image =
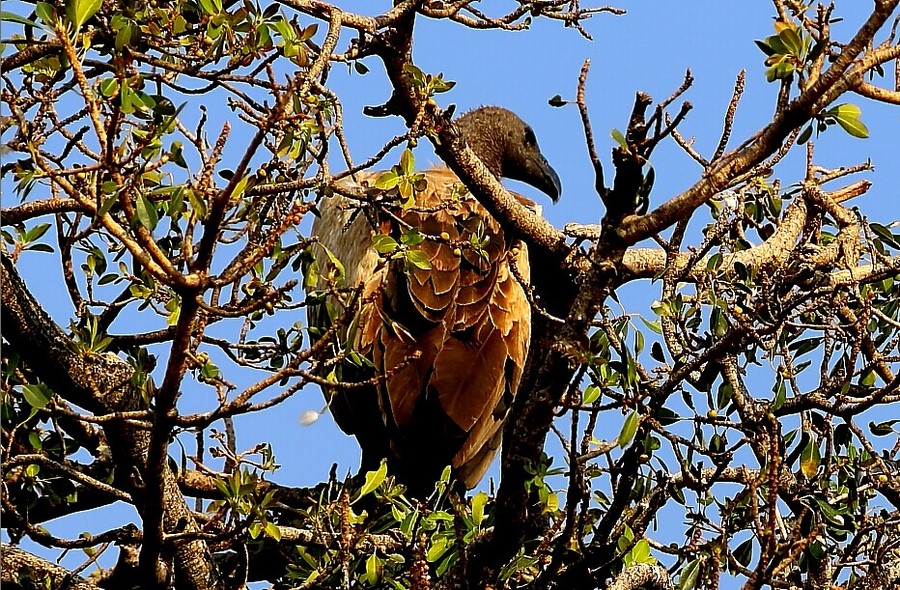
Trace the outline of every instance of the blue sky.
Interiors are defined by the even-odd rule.
[[[644,91],[661,101],[681,84],[687,67],[691,69],[696,83],[682,99],[692,102],[694,108],[680,129],[685,137],[695,136],[698,150],[709,157],[718,141],[724,115],[738,71],[747,69],[746,92],[736,115],[732,148],[770,119],[777,87],[765,81],[762,53],[752,41],[771,35],[774,10],[770,2],[626,0],[614,4],[629,11],[624,17],[600,13],[584,24],[595,40],[589,41],[554,20],[538,19],[528,32],[473,31],[449,22],[419,20],[414,53],[419,68],[457,82],[455,89],[437,98],[442,105],[458,104],[458,113],[486,103],[509,107],[534,127],[543,152],[562,178],[563,195],[555,207],[529,187],[515,187],[545,204],[545,216],[558,227],[569,221],[598,222],[604,210],[593,189],[593,178],[576,107],[552,108],[546,102],[555,94],[574,99],[579,68],[586,57],[593,61],[586,92],[598,147],[609,177],[610,129],[624,129],[636,91]],[[339,432],[328,415],[311,426],[301,427],[296,420],[302,411],[322,408],[320,392],[311,386],[272,411],[235,418],[239,449],[270,441],[282,467],[272,478],[285,485],[309,486],[325,479],[332,463],[339,463],[339,473],[356,470],[359,454],[354,440]],[[831,129],[816,142],[817,163],[826,167],[858,164],[871,157],[876,170],[866,176],[875,186],[854,204],[872,220],[886,223],[900,218],[900,169],[895,142],[900,133],[899,110],[849,95],[844,99],[860,105],[871,135],[867,140],[853,139],[838,129]],[[374,119],[362,116],[362,106],[382,104],[390,94],[380,62],[370,57],[368,75],[349,74],[344,66],[334,65],[329,82],[344,102],[346,127],[355,161],[364,160],[403,128],[400,119]],[[61,295],[58,261],[52,254],[24,254],[19,266],[29,285],[64,327],[72,316],[71,303]],[[697,181],[701,169],[669,140],[658,148],[652,160],[657,176],[651,199],[652,208]],[[85,529],[95,533],[137,519],[132,510],[120,507],[47,525],[52,532],[72,538]],[[833,27],[834,38],[846,41],[866,15],[872,3],[848,0],[838,3],[837,14],[847,19]],[[658,296],[658,288],[647,282],[628,286],[619,294],[628,312],[650,316],[649,303]],[[802,178],[802,149],[775,170],[785,186]],[[236,155],[251,131],[224,109],[212,109],[213,121],[229,116],[234,123],[232,145]],[[373,14],[391,5],[383,1],[339,2],[343,8]],[[145,318],[131,314],[113,331],[146,330]],[[415,151],[420,168],[439,162],[424,143]],[[261,376],[231,372],[225,376],[239,385],[247,385]],[[4,206],[12,205],[8,179],[2,181]],[[601,428],[599,438],[615,437],[618,427]],[[186,108],[186,117],[196,116],[196,104]],[[78,563],[80,556],[71,555],[65,563]],[[399,149],[386,160],[392,164],[399,156]],[[345,35],[339,47],[344,47],[351,36]],[[194,391],[184,391],[188,403]],[[506,4],[491,2],[481,8]]]

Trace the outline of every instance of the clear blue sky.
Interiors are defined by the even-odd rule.
[[[695,136],[698,150],[709,157],[719,139],[723,115],[739,70],[747,69],[746,91],[735,120],[732,148],[770,119],[777,87],[765,81],[762,53],[752,41],[771,35],[774,9],[769,2],[724,2],[712,0],[622,0],[614,5],[628,10],[627,16],[598,15],[584,24],[595,40],[589,41],[557,22],[539,18],[529,32],[471,31],[453,23],[419,20],[414,57],[420,68],[458,82],[452,91],[437,98],[443,106],[456,102],[459,112],[487,103],[510,107],[534,127],[543,151],[563,181],[562,201],[553,207],[531,188],[516,187],[545,204],[545,216],[558,227],[569,221],[598,222],[604,211],[593,190],[593,176],[575,106],[552,108],[546,102],[555,94],[574,99],[578,72],[585,57],[594,62],[586,91],[599,151],[609,168],[610,129],[624,129],[636,91],[644,91],[661,101],[681,84],[686,68],[691,68],[696,83],[684,97],[694,108],[680,129],[684,136]],[[300,412],[323,406],[318,389],[311,386],[274,410],[235,419],[240,449],[266,440],[272,443],[282,468],[272,478],[285,485],[309,485],[324,480],[332,463],[339,463],[339,473],[356,470],[359,454],[354,440],[340,433],[328,416],[305,428],[296,422]],[[834,128],[817,141],[817,163],[827,167],[857,164],[870,157],[877,169],[868,175],[875,187],[855,204],[874,221],[889,222],[900,218],[900,169],[895,143],[900,134],[898,110],[850,96],[846,98],[860,105],[872,137],[857,141]],[[383,103],[390,93],[379,61],[369,58],[367,76],[349,75],[343,66],[335,65],[329,81],[344,102],[346,125],[355,161],[362,161],[403,128],[399,119],[371,119],[360,114],[363,106]],[[70,302],[62,296],[58,259],[53,254],[25,254],[19,265],[30,286],[62,326],[73,316]],[[658,205],[698,180],[700,168],[668,140],[657,149],[652,162],[658,174],[650,205]],[[115,507],[84,518],[74,518],[47,524],[51,532],[72,538],[84,530],[98,532],[137,519],[133,510]],[[836,13],[847,20],[832,27],[835,39],[846,40],[865,16],[872,2],[840,1]],[[649,315],[649,302],[658,296],[658,288],[647,283],[630,286],[625,289],[628,312]],[[775,171],[784,186],[801,179],[802,152],[798,152]],[[343,8],[373,14],[390,6],[388,1],[360,0],[340,3]],[[130,323],[116,324],[114,332],[150,329],[147,318],[131,315]],[[260,377],[227,369],[226,378],[244,387]],[[233,117],[235,154],[250,130]],[[438,162],[425,144],[416,151],[419,166]],[[2,181],[4,206],[13,205],[7,178]],[[599,431],[600,438],[616,436],[617,427]],[[63,563],[78,564],[81,555],[70,555]],[[184,110],[187,117],[197,116],[193,103]],[[213,110],[214,117],[231,115],[223,108]],[[188,386],[184,398],[202,394]]]

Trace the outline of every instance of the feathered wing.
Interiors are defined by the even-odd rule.
[[[426,171],[427,189],[417,194],[414,205],[406,210],[396,207],[392,216],[380,216],[373,226],[362,213],[348,223],[352,214],[346,199],[334,198],[324,202],[313,233],[345,264],[347,285],[363,283],[363,304],[359,314],[352,347],[372,361],[379,382],[372,387],[335,392],[331,408],[340,427],[359,438],[364,457],[386,452],[396,473],[409,484],[430,487],[447,464],[452,464],[458,478],[469,488],[477,484],[498,450],[504,418],[518,387],[528,351],[531,311],[522,282],[529,279],[528,257],[524,245],[505,236],[500,226],[474,198],[459,189],[461,182],[451,171],[442,168]],[[379,265],[370,236],[385,232],[398,240],[412,226],[427,238],[412,249],[421,251],[431,267],[425,270],[400,259]],[[318,255],[320,265],[327,265],[327,256]],[[528,206],[537,206],[521,197]]]

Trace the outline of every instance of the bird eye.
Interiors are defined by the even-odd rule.
[[[536,139],[535,135],[533,131],[530,127],[525,127],[524,140],[526,145],[532,146],[536,144]]]

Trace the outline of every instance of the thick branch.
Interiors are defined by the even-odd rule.
[[[66,569],[18,548],[4,543],[2,547],[2,571],[0,579],[5,587],[16,588],[24,588],[43,587],[42,580],[49,579],[51,588],[65,588],[69,590],[99,590],[99,587],[87,582],[82,578],[73,575]]]
[[[40,306],[27,289],[9,258],[3,254],[0,258],[0,293],[2,297],[3,337],[37,376],[67,400],[98,414],[137,409],[142,402],[139,393],[130,386],[133,368],[113,354],[92,354],[76,352],[69,339]],[[134,469],[140,474],[135,480],[140,481],[146,472],[146,453],[149,445],[148,434],[123,420],[103,424],[115,459],[123,473],[128,474]],[[178,569],[184,586],[201,589],[212,587],[216,578],[214,565],[208,558],[205,542],[193,540],[182,543],[177,547]],[[165,528],[170,531],[194,527],[191,513],[179,491],[174,476],[168,468],[163,473]],[[142,488],[138,485],[129,491],[139,509],[143,505]]]

